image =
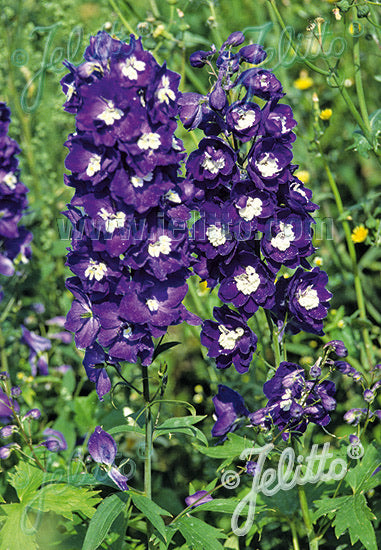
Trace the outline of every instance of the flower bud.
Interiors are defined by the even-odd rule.
[[[258,64],[265,60],[267,56],[267,54],[261,46],[257,44],[250,44],[240,49],[238,53],[243,60],[249,63]]]

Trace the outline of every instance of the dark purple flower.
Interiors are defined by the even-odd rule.
[[[216,367],[222,369],[229,367],[233,364],[239,373],[247,372],[256,347],[257,340],[256,336],[247,325],[244,319],[237,313],[231,310],[225,305],[221,307],[214,307],[213,314],[216,321],[207,320],[203,324],[201,335],[201,343],[208,348],[208,356],[216,359]]]
[[[115,441],[112,436],[102,429],[101,426],[97,426],[91,435],[88,442],[88,449],[90,454],[95,462],[105,465],[107,468],[107,473],[110,477],[122,491],[128,490],[127,482],[127,478],[121,474],[119,470],[114,466],[113,466],[117,451],[117,446]]]
[[[267,58],[267,54],[261,45],[255,44],[251,44],[241,48],[238,53],[242,60],[257,65],[263,62]]]
[[[268,424],[269,420],[281,430],[283,439],[287,441],[289,434],[302,433],[306,430],[309,421],[325,427],[330,421],[330,412],[336,408],[335,393],[335,384],[327,380],[306,380],[304,369],[295,363],[282,362],[272,378],[265,383],[263,389],[268,401],[264,408],[248,416],[254,425]]]
[[[273,275],[261,261],[261,260],[252,253],[243,251],[238,253],[230,263],[223,267],[225,277],[222,281],[219,290],[218,295],[221,300],[226,303],[231,302],[247,318],[252,316],[260,306],[266,309],[271,309],[274,303],[274,298],[275,288]]]
[[[328,342],[323,346],[323,350],[329,348],[329,351],[332,350],[335,352],[337,356],[341,357],[345,357],[348,355],[348,351],[344,343],[340,340],[333,340]]]
[[[260,107],[255,103],[244,101],[238,101],[231,104],[226,113],[226,121],[228,130],[231,132],[243,142],[247,142],[255,136],[257,135],[262,116]]]
[[[110,359],[99,344],[95,343],[88,347],[87,347],[83,361],[86,373],[90,381],[96,384],[96,389],[98,397],[102,401],[104,395],[108,393],[111,389],[111,381],[107,373],[105,366],[105,363]]]
[[[259,472],[259,466],[257,462],[253,461],[248,461],[246,464],[246,473],[253,477]]]
[[[278,320],[284,321],[287,317],[287,326],[291,332],[296,333],[302,330],[316,334],[323,335],[323,320],[327,315],[330,300],[332,295],[325,287],[328,282],[328,275],[317,267],[308,272],[299,267],[291,278],[280,278],[276,284],[275,305],[273,310]]]
[[[8,458],[13,450],[21,448],[15,443],[11,443],[1,447],[0,448],[0,459],[4,460]]]
[[[0,429],[0,436],[3,438],[7,438],[12,436],[13,434],[14,433],[18,431],[18,429],[19,429],[17,425],[7,425],[9,426],[4,426],[4,427]]]
[[[369,403],[371,403],[374,401],[375,397],[375,393],[370,389],[366,389],[363,394],[364,400]]]
[[[208,491],[204,490],[200,490],[185,498],[185,502],[187,506],[188,507],[192,506],[192,508],[196,507],[202,504],[209,502],[213,500],[213,498],[209,493]]]
[[[221,50],[227,46],[237,46],[241,44],[245,41],[245,37],[242,31],[236,31],[232,33],[231,33],[227,39],[223,44],[221,48]]]
[[[29,419],[34,420],[36,420],[40,418],[41,416],[41,412],[38,408],[34,408],[30,410],[24,415],[23,420]]]
[[[213,399],[217,419],[212,429],[212,436],[225,438],[228,433],[233,431],[237,428],[242,417],[246,417],[249,413],[242,397],[239,393],[226,386],[220,384],[218,387],[218,393]]]
[[[292,159],[292,151],[280,141],[273,138],[266,138],[258,141],[248,159],[248,171],[255,184],[261,189],[266,189],[272,191],[277,191],[279,184],[287,180],[289,176],[289,165]]]
[[[204,66],[208,58],[212,56],[215,52],[215,48],[213,51],[213,49],[209,51],[197,50],[199,51],[194,52],[190,55],[189,59],[191,66],[195,67],[196,68],[200,68]]]
[[[45,442],[41,443],[41,445],[46,447],[50,452],[58,452],[63,451],[67,449],[67,443],[65,438],[62,433],[58,431],[51,428],[46,428],[43,433],[44,439],[45,437]]]
[[[244,86],[247,90],[247,94],[250,98],[251,95],[257,96],[266,100],[283,97],[282,86],[278,79],[269,71],[265,69],[259,69],[253,68],[245,71],[240,75],[235,84]]]

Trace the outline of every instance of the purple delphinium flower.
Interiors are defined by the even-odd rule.
[[[186,310],[182,302],[187,290],[186,280],[191,273],[189,269],[193,261],[187,226],[190,211],[187,202],[194,194],[193,184],[180,177],[180,165],[184,158],[184,145],[175,135],[180,97],[178,88],[180,76],[157,63],[153,55],[143,49],[141,40],[131,36],[129,45],[102,32],[90,39],[90,44],[85,53],[85,62],[76,67],[66,61],[70,73],[61,82],[67,97],[64,109],[76,115],[76,132],[68,137],[66,144],[69,150],[65,165],[72,173],[64,181],[76,191],[66,214],[73,226],[72,250],[68,253],[67,264],[75,276],[68,279],[67,286],[75,297],[65,325],[66,329],[74,332],[76,346],[85,350],[84,363],[88,377],[95,383],[100,400],[111,388],[111,380],[106,370],[109,365],[117,366],[120,360],[150,365],[154,350],[153,337],[163,336],[170,325],[188,321],[196,324],[201,322]],[[224,177],[234,170],[234,153]],[[195,56],[195,63],[202,63],[204,52]],[[227,155],[223,141],[219,147]]]
[[[46,447],[50,452],[58,452],[63,451],[67,449],[67,443],[65,438],[61,432],[57,430],[50,428],[46,428],[43,433],[45,440],[41,445]]]
[[[325,427],[330,421],[330,413],[336,408],[335,393],[335,384],[327,380],[321,381],[317,378],[313,380],[306,380],[305,372],[303,368],[294,363],[282,362],[272,378],[265,383],[263,389],[268,402],[264,408],[249,415],[252,425],[263,425],[268,428],[273,424],[277,426],[282,433],[282,439],[287,440],[290,434],[299,434],[305,432],[309,421]]]
[[[328,275],[317,267],[308,272],[299,267],[291,278],[280,278],[276,285],[275,302],[275,306],[273,310],[278,320],[283,321],[287,318],[287,327],[292,333],[296,333],[302,330],[316,334],[323,335],[323,320],[327,315],[331,294],[325,287],[328,281]]]
[[[12,406],[16,413],[19,412],[19,405],[17,401],[13,399],[12,400],[6,395],[2,389],[0,389],[0,424],[4,424],[8,422],[12,419],[14,412],[13,414]]]
[[[30,350],[29,360],[33,377],[37,375],[37,370],[42,375],[48,375],[48,368],[47,355],[44,353],[51,348],[51,341],[27,329],[22,324],[22,333],[21,342],[27,345]]]
[[[216,321],[207,320],[203,324],[201,334],[201,343],[208,348],[208,356],[213,357],[216,361],[217,368],[223,369],[229,367],[233,364],[239,373],[247,372],[255,350],[257,342],[257,337],[246,324],[245,319],[235,312],[231,310],[225,305],[221,307],[214,307],[213,314]]]
[[[191,506],[193,508],[205,503],[209,502],[213,500],[213,498],[209,493],[208,491],[204,490],[199,490],[185,498],[185,502],[188,508],[189,507]]]
[[[333,340],[328,342],[323,346],[323,350],[329,348],[334,351],[337,356],[341,357],[345,357],[348,355],[348,351],[344,343],[340,340]]]
[[[239,422],[242,417],[248,417],[249,412],[245,405],[243,398],[239,393],[226,386],[220,384],[218,387],[218,391],[217,395],[213,397],[213,401],[217,418],[217,419],[212,429],[212,437],[221,437],[222,439],[226,439],[226,435],[230,432],[234,431],[239,426]]]
[[[117,451],[117,446],[115,441],[112,436],[102,429],[101,426],[97,426],[88,441],[88,450],[94,461],[105,466],[107,469],[107,474],[116,484],[122,491],[128,490],[127,481],[127,477],[123,476],[116,466],[113,466]]]
[[[18,225],[28,206],[26,195],[28,191],[25,185],[21,183],[19,178],[18,161],[16,157],[20,150],[16,142],[7,135],[10,119],[10,111],[4,102],[0,102],[0,274],[8,277],[14,275],[15,267],[18,263],[27,263],[31,255],[30,242],[32,238],[31,233],[26,230],[24,226]],[[3,294],[0,293],[0,301]]]

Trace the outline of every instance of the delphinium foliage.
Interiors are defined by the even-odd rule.
[[[30,243],[32,239],[32,235],[20,222],[28,206],[27,195],[28,189],[20,180],[17,155],[21,152],[17,142],[8,136],[11,112],[5,103],[0,102],[0,275],[10,277],[15,273],[18,264],[24,264],[28,262],[31,255]],[[3,297],[0,286],[0,297]]]

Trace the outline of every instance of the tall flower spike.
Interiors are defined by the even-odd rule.
[[[26,195],[28,191],[27,187],[19,180],[18,160],[15,156],[21,152],[17,143],[7,135],[10,121],[10,111],[4,102],[0,102],[0,275],[11,277],[19,263],[27,263],[31,255],[30,243],[32,239],[31,233],[19,223],[27,208],[28,204]],[[0,286],[0,301],[2,295]]]
[[[100,400],[111,388],[111,382],[106,370],[106,363],[117,365],[119,361],[135,362],[139,360],[146,366],[152,362],[154,347],[152,338],[164,335],[169,325],[187,321],[194,324],[200,321],[181,304],[187,290],[186,280],[192,260],[187,225],[190,212],[183,199],[193,190],[179,176],[180,164],[184,157],[182,142],[174,136],[177,125],[179,75],[158,64],[151,53],[143,49],[141,41],[132,36],[129,45],[111,37],[102,31],[92,38],[85,54],[85,62],[76,67],[66,62],[70,72],[61,82],[67,97],[65,109],[76,115],[76,132],[68,137],[66,144],[69,150],[65,166],[73,173],[64,180],[76,191],[66,214],[75,230],[67,263],[75,276],[68,279],[67,286],[75,297],[65,327],[74,332],[76,345],[86,350],[84,363],[88,376],[96,385]]]

